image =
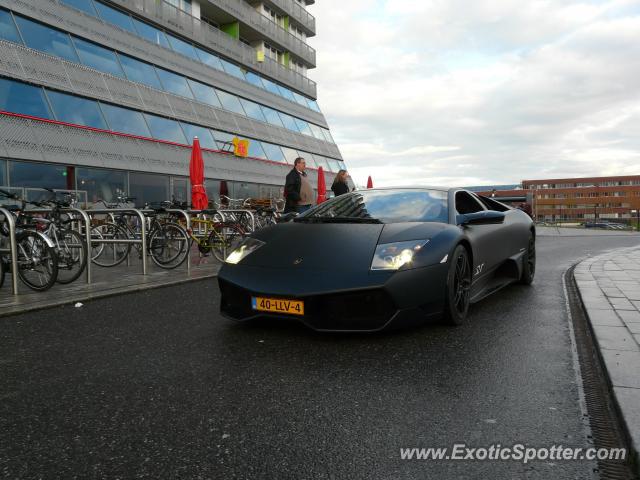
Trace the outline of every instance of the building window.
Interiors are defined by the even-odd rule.
[[[275,47],[265,42],[264,44],[265,54],[267,57],[279,63],[283,63],[284,59],[284,55],[282,51],[279,50]]]
[[[221,108],[221,104],[213,88],[207,85],[201,83],[194,80],[188,79],[188,83],[196,99],[196,100],[216,107]]]
[[[174,6],[179,9],[184,11],[190,14],[192,13],[192,1],[190,0],[164,0],[168,3]]]
[[[185,136],[178,122],[176,121],[150,114],[144,114],[146,120],[153,137],[160,140],[165,140],[176,143],[183,144],[187,144]]]
[[[145,137],[151,137],[148,127],[141,112],[128,109],[108,104],[101,104],[101,107],[109,126],[110,130],[123,133]]]
[[[285,17],[277,13],[273,10],[266,6],[264,6],[264,12],[268,18],[269,18],[280,27],[284,28],[285,24]]]
[[[162,202],[169,199],[169,177],[165,175],[161,175],[131,172],[129,176],[130,194],[136,198],[135,202],[137,206],[142,206],[146,202]]]
[[[20,37],[11,15],[10,12],[4,10],[0,10],[0,38],[16,43],[22,44]]]
[[[28,47],[51,54],[76,63],[80,63],[78,57],[68,34],[29,20],[16,15],[16,22]]]
[[[23,114],[41,118],[52,119],[53,117],[42,88],[29,85],[11,80],[0,78],[0,110]]]
[[[162,87],[160,83],[154,67],[151,65],[123,54],[118,54],[119,59],[127,78],[131,81],[141,83],[162,91]]]
[[[10,182],[12,187],[65,189],[74,190],[73,179],[73,167],[43,163],[15,161],[9,161],[9,172]],[[27,197],[34,199],[32,195]]]
[[[307,69],[302,63],[300,63],[293,59],[290,60],[290,66],[289,64],[290,69],[306,77]]]
[[[172,177],[171,186],[172,191],[171,194],[171,200],[181,203],[190,203],[191,199],[189,193],[189,187],[188,189],[189,182],[186,177]]]
[[[81,168],[76,168],[77,186],[77,190],[87,192],[87,201],[94,204],[103,201],[109,203],[117,201],[117,196],[124,196],[126,193],[126,172],[117,170]]]
[[[94,2],[100,16],[105,21],[113,24],[123,29],[133,33],[136,33],[131,16],[99,2]]]
[[[47,96],[54,111],[57,120],[77,125],[82,125],[105,130],[109,128],[104,119],[103,115],[97,102],[83,98],[54,91],[48,91]]]
[[[97,70],[121,77],[125,76],[121,66],[114,51],[80,39],[74,36],[73,41],[80,58],[81,63]]]
[[[0,185],[4,186],[8,186],[6,175],[6,167],[7,163],[6,160],[0,159]]]
[[[300,29],[299,29],[295,26],[290,26],[290,33],[295,37],[303,41],[304,42],[306,42],[307,38],[306,34]]]

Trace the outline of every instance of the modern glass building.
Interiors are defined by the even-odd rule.
[[[315,183],[317,167],[322,166],[329,184],[344,163],[316,100],[316,84],[306,76],[308,70],[315,67],[315,51],[305,41],[315,34],[315,18],[306,10],[311,0],[0,0],[0,185],[29,189],[46,187],[86,192],[88,202],[112,201],[119,192],[138,197],[138,202],[190,198],[188,170],[191,142],[196,135],[204,149],[206,187],[211,197],[217,198],[221,189],[236,198],[279,197],[286,174],[297,156],[303,156],[311,169],[309,177]],[[234,156],[232,138],[249,139],[249,157]]]

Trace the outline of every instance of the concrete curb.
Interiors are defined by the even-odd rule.
[[[640,401],[640,271],[640,246],[609,251],[603,254],[585,259],[576,266],[573,273],[578,291],[610,383],[610,388],[618,408],[630,441],[631,454],[635,457],[637,470],[640,475]]]
[[[77,302],[86,302],[97,299],[120,295],[125,295],[129,293],[134,293],[146,290],[178,285],[190,282],[204,280],[217,277],[217,273],[212,273],[197,276],[169,279],[163,282],[141,283],[134,286],[130,285],[120,286],[108,289],[80,291],[76,291],[67,298],[59,297],[54,299],[33,304],[23,304],[14,306],[4,307],[0,312],[0,317],[22,314],[64,305],[71,305]]]

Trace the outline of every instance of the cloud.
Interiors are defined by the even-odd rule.
[[[474,2],[459,0],[424,0],[350,1],[324,0],[309,8],[317,18],[318,36],[309,40],[317,50],[318,68],[309,73],[318,83],[319,102],[355,181],[364,184],[369,174],[377,185],[516,183],[525,178],[622,174],[640,174],[640,126],[640,91],[636,87],[640,72],[640,0],[583,1],[571,0],[485,0]]]

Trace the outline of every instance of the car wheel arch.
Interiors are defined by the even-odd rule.
[[[451,256],[459,244],[460,245],[462,245],[465,249],[466,250],[468,255],[469,255],[469,261],[473,269],[474,262],[473,264],[473,250],[469,241],[465,238],[461,239],[452,247]]]

